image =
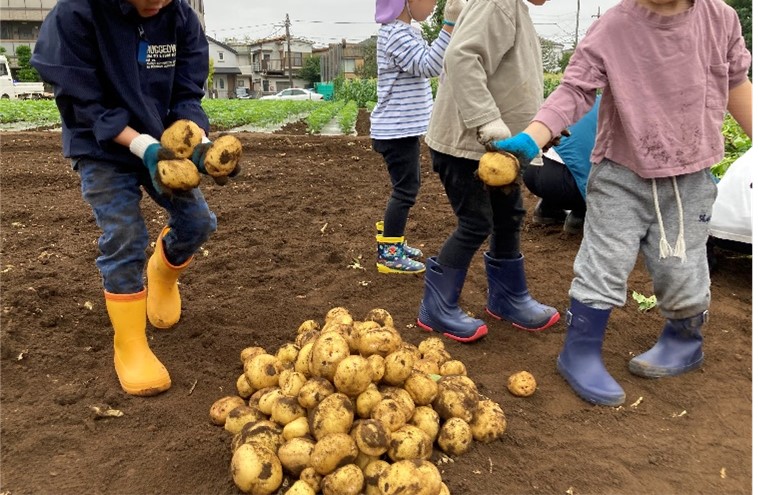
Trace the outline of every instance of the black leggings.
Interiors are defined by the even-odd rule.
[[[542,206],[547,210],[571,210],[577,217],[584,218],[586,211],[586,202],[579,189],[573,176],[568,168],[564,164],[543,156],[543,166],[528,165],[523,177],[524,183],[531,192],[542,199]]]
[[[442,265],[454,268],[468,268],[474,256],[485,240],[490,237],[489,254],[496,259],[514,259],[520,257],[520,231],[525,213],[520,188],[514,188],[508,194],[499,189],[488,189],[475,174],[479,161],[456,157],[431,150],[431,158],[434,171],[438,174],[444,187],[451,206],[458,219],[457,228],[446,240],[440,250],[437,261]]]
[[[410,209],[415,203],[421,185],[420,160],[420,138],[416,136],[389,140],[372,140],[373,150],[383,155],[392,184],[392,191],[385,210],[384,219],[384,237],[400,237],[404,235]]]

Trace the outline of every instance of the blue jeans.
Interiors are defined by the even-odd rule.
[[[404,235],[410,209],[415,204],[421,183],[420,160],[420,143],[419,136],[387,140],[373,140],[372,145],[374,150],[382,155],[386,164],[392,184],[392,191],[385,210],[384,219],[384,237],[400,237]]]
[[[81,181],[82,197],[91,206],[97,224],[103,232],[98,241],[100,254],[96,261],[106,291],[117,294],[129,294],[140,292],[144,287],[143,273],[146,260],[146,250],[149,240],[148,232],[140,207],[142,196],[141,186],[155,202],[169,213],[168,226],[172,229],[164,238],[165,255],[171,264],[179,265],[188,260],[216,229],[217,223],[216,216],[209,208],[200,190],[196,188],[188,192],[176,193],[170,199],[161,195],[154,189],[146,168],[83,158],[73,160],[73,167],[79,174]]]
[[[443,244],[437,257],[438,264],[460,269],[468,268],[474,256],[486,239],[490,237],[489,255],[497,259],[514,259],[520,257],[520,233],[525,213],[520,188],[515,188],[507,194],[500,189],[487,189],[475,173],[478,166],[478,161],[453,156],[430,150],[433,169],[439,176],[444,187],[451,206],[458,219],[458,226]]]

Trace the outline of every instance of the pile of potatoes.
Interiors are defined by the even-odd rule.
[[[441,339],[430,336],[417,346],[403,341],[388,311],[374,308],[361,320],[355,320],[346,308],[338,307],[328,310],[322,325],[314,319],[301,323],[294,341],[284,344],[271,354],[261,347],[246,347],[239,355],[244,368],[236,383],[237,395],[219,398],[210,409],[211,420],[232,434],[231,474],[237,487],[244,492],[259,495],[278,492],[294,495],[322,493],[326,495],[441,495],[450,494],[435,464],[429,461],[435,446],[448,455],[461,455],[470,449],[473,441],[490,442],[504,435],[507,420],[499,404],[480,395],[461,361],[452,359]]]

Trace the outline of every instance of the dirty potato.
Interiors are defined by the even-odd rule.
[[[225,424],[227,416],[231,410],[239,406],[245,405],[245,400],[238,396],[226,396],[219,399],[213,403],[210,409],[210,416],[212,423],[221,426]]]
[[[352,426],[354,419],[354,407],[349,397],[341,393],[337,392],[326,397],[314,407],[309,416],[309,422],[311,434],[318,440],[331,433],[348,433]]]
[[[370,419],[366,420],[360,420],[355,422],[350,434],[353,438],[360,452],[370,456],[378,457],[385,453],[389,447],[390,437],[391,433],[384,423],[378,420]]]
[[[508,378],[507,385],[508,390],[514,395],[520,397],[527,397],[532,395],[535,391],[537,387],[536,381],[531,373],[524,371],[520,371],[520,372],[513,374]]]
[[[287,441],[278,449],[278,456],[281,462],[283,469],[295,476],[299,476],[302,471],[310,465],[310,458],[316,442],[308,438],[298,437]]]
[[[275,356],[268,354],[261,354],[245,361],[244,368],[244,373],[251,386],[256,390],[268,387],[277,386],[279,381],[279,375],[281,371],[281,365]]]
[[[281,462],[274,452],[258,445],[250,444],[244,444],[234,451],[231,463],[231,471],[234,483],[241,491],[255,495],[268,495],[277,491],[282,483],[283,476]]]
[[[494,187],[501,187],[513,183],[516,179],[519,173],[520,166],[517,158],[511,154],[506,152],[486,152],[480,159],[477,171],[477,175],[486,185]]]
[[[346,433],[329,433],[317,441],[311,455],[311,465],[319,475],[325,476],[339,467],[352,463],[358,454],[358,449],[352,437]]]
[[[307,417],[299,417],[284,426],[282,432],[282,437],[286,440],[291,440],[292,438],[303,437],[310,434],[310,431]]]
[[[498,438],[502,437],[506,430],[507,423],[505,415],[499,404],[489,399],[485,399],[478,402],[474,412],[473,418],[470,424],[474,439],[481,442],[488,443]]]
[[[471,446],[473,438],[471,429],[468,423],[460,418],[454,417],[447,420],[442,426],[437,437],[437,443],[444,452],[449,455],[460,455],[468,451]]]
[[[337,469],[331,473],[325,476],[322,482],[322,491],[324,495],[358,495],[362,492],[364,484],[364,476],[362,470],[354,464],[348,464]]]
[[[201,143],[204,133],[200,127],[195,122],[185,119],[180,119],[173,123],[165,130],[161,136],[160,141],[161,146],[171,151],[179,158],[190,158],[196,146]]]
[[[431,439],[424,431],[417,427],[406,424],[390,434],[390,438],[389,447],[387,451],[388,456],[394,461],[410,459],[428,459],[432,453],[433,444]]]
[[[350,355],[338,363],[333,379],[334,385],[338,391],[348,396],[353,397],[357,396],[363,392],[372,382],[372,373],[370,365],[367,359],[359,355]]]

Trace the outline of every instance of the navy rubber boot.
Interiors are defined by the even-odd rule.
[[[480,338],[487,334],[487,327],[482,320],[476,319],[469,316],[457,305],[465,279],[467,270],[441,266],[437,262],[435,257],[426,259],[425,288],[417,322],[420,327],[428,331],[435,331],[455,340],[463,342],[471,342]]]
[[[484,257],[488,282],[488,301],[486,311],[495,318],[509,321],[518,328],[530,331],[541,331],[551,326],[560,319],[560,315],[555,308],[541,304],[531,297],[528,291],[524,266],[524,259],[523,255],[516,259],[505,259],[499,260],[491,257],[485,252]]]
[[[700,368],[702,364],[704,356],[702,349],[702,325],[708,321],[708,311],[704,312],[694,317],[667,321],[657,342],[650,350],[633,358],[629,364],[630,371],[636,375],[649,378],[656,378],[679,375]]]
[[[619,406],[625,402],[625,392],[606,370],[601,354],[604,337],[611,310],[594,309],[572,298],[566,315],[567,331],[563,349],[557,360],[558,371],[581,398],[595,404],[610,406]]]

